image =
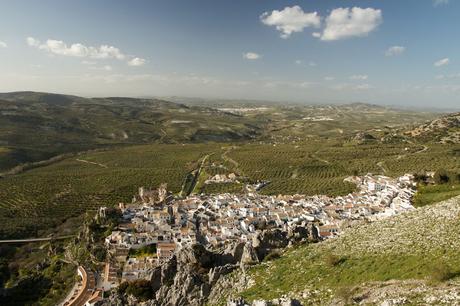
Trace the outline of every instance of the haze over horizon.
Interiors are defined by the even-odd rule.
[[[0,0],[0,92],[28,90],[72,94],[83,96],[171,96],[303,102],[314,103],[339,103],[360,102],[411,107],[458,108],[458,94],[460,90],[460,43],[455,40],[459,26],[458,14],[460,3],[450,0],[371,1],[367,0],[301,1],[236,1],[229,2],[203,1],[80,1],[76,2],[51,0],[32,2],[19,0],[12,3]]]

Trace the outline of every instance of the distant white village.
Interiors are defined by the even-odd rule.
[[[257,193],[258,185],[247,189],[246,194],[196,195],[177,200],[166,190],[166,184],[155,190],[148,190],[141,188],[130,204],[119,203],[123,216],[123,223],[105,239],[106,246],[115,261],[106,263],[102,284],[105,291],[119,285],[120,279],[115,272],[122,267],[121,282],[139,279],[149,279],[154,268],[169,260],[176,251],[189,244],[200,243],[210,249],[222,248],[236,242],[252,243],[253,238],[262,230],[268,228],[275,228],[286,231],[298,226],[313,226],[316,239],[322,240],[331,238],[340,234],[342,229],[352,222],[363,220],[372,221],[414,209],[411,203],[414,191],[413,175],[405,175],[395,179],[383,176],[370,175],[350,177],[345,180],[357,184],[358,191],[344,196],[335,197],[294,195],[290,196],[265,196]],[[211,181],[223,181],[234,180],[234,176],[220,177],[211,178]],[[150,250],[144,255],[129,255],[145,248]],[[101,207],[99,215],[103,217],[106,209]]]

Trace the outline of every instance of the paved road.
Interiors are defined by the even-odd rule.
[[[40,238],[36,238],[20,239],[4,240],[0,240],[0,244],[15,243],[23,243],[38,242],[56,240],[61,240],[71,238],[75,236],[76,235],[69,235],[65,236],[51,237]]]

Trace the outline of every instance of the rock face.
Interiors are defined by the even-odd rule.
[[[270,300],[272,301],[256,300],[254,301],[250,304],[241,299],[227,301],[227,306],[299,306],[303,305],[297,300],[288,298],[279,298],[281,299]]]
[[[356,134],[353,139],[354,141],[359,143],[361,144],[374,141],[377,139],[372,135],[368,133],[362,132],[360,132]]]
[[[311,229],[299,227],[287,232],[279,230],[264,230],[251,242],[241,243],[231,246],[220,252],[212,252],[208,250],[201,244],[186,247],[180,250],[166,263],[152,271],[151,285],[155,298],[141,304],[145,305],[166,306],[188,305],[193,306],[204,305],[210,296],[219,297],[219,288],[237,285],[221,281],[223,276],[228,274],[236,269],[240,269],[244,275],[244,267],[259,262],[272,251],[284,248],[291,242],[304,240],[311,237]],[[140,304],[131,297],[123,296],[113,293],[104,305],[136,305]],[[298,305],[296,304],[266,304],[270,305]]]

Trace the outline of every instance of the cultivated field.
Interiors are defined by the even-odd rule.
[[[375,144],[357,145],[349,142],[341,143],[334,141],[313,141],[308,143],[286,144],[234,144],[142,145],[79,155],[47,166],[34,169],[0,179],[0,237],[5,238],[10,237],[41,236],[67,219],[99,206],[114,205],[121,201],[129,201],[139,186],[154,187],[165,181],[172,192],[179,194],[187,177],[198,168],[204,156],[208,156],[192,191],[197,193],[242,192],[244,184],[264,180],[271,182],[259,192],[266,194],[319,194],[338,195],[352,192],[354,185],[342,182],[346,176],[371,172],[394,176],[407,172],[432,171],[439,168],[454,169],[459,167],[458,157],[454,153],[459,145],[419,144]],[[237,173],[240,183],[204,184],[204,180],[216,174],[224,174]]]

